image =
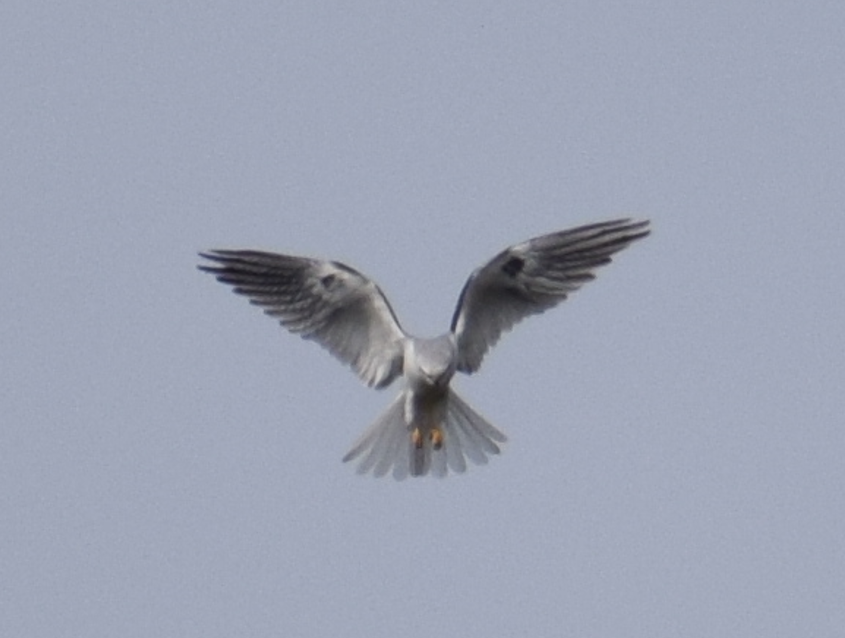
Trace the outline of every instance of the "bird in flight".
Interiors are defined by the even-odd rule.
[[[384,388],[402,375],[405,383],[401,392],[352,447],[342,461],[358,460],[358,472],[383,476],[392,471],[395,478],[465,472],[467,460],[486,465],[489,455],[498,454],[506,437],[453,391],[449,385],[455,372],[471,374],[478,370],[487,351],[519,321],[554,307],[595,276],[594,271],[610,262],[612,255],[649,234],[648,222],[619,219],[547,234],[507,248],[471,274],[460,293],[448,333],[429,339],[413,337],[404,331],[381,289],[371,280],[349,266],[338,262],[250,250],[214,250],[199,254],[214,263],[197,266],[246,297],[291,332],[316,342],[353,369],[369,387]]]

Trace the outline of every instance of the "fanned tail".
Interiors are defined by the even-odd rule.
[[[357,469],[358,474],[365,474],[372,471],[375,476],[384,476],[395,463],[399,467],[404,466],[408,470],[408,462],[401,463],[402,451],[407,449],[408,429],[404,417],[404,393],[400,393],[370,427],[365,430],[350,450],[343,458],[343,462],[348,462],[360,458]]]
[[[357,471],[360,475],[372,472],[374,476],[381,477],[391,471],[396,480],[402,480],[409,476],[424,476],[430,474],[440,477],[446,476],[450,470],[454,473],[463,473],[467,468],[467,459],[478,465],[486,465],[489,456],[501,453],[498,443],[504,443],[507,439],[505,435],[491,424],[450,389],[444,398],[446,402],[445,422],[440,424],[423,423],[419,424],[408,424],[405,420],[405,393],[400,393],[388,407],[362,435],[343,458],[344,463],[360,458]],[[442,433],[442,444],[438,450],[433,442],[432,431],[439,427]]]

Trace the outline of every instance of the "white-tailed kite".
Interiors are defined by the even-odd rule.
[[[357,472],[383,476],[392,470],[394,478],[465,471],[467,458],[477,464],[486,464],[489,454],[498,454],[506,437],[448,387],[456,370],[470,375],[478,369],[486,352],[520,320],[554,307],[595,276],[594,270],[611,262],[610,256],[649,234],[648,222],[623,219],[583,226],[537,237],[508,248],[471,274],[461,292],[448,333],[433,339],[415,338],[404,332],[381,289],[372,281],[343,263],[249,250],[214,250],[200,255],[216,264],[198,266],[249,299],[291,332],[317,342],[342,362],[350,366],[369,387],[384,388],[403,375],[406,386],[382,414],[362,435],[342,460],[360,459]]]

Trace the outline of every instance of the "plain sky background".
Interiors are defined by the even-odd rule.
[[[0,19],[0,635],[12,637],[446,636],[833,637],[845,635],[845,9],[841,2],[160,2],[49,2],[4,0]],[[455,380],[460,393],[511,438],[501,456],[458,477],[404,481],[360,477],[339,459],[397,391],[372,392],[319,348],[286,332],[194,266],[201,248],[250,247],[340,259],[379,282],[407,330],[429,336],[446,329],[458,292],[472,269],[508,245],[540,233],[626,215],[652,219],[653,235],[629,249],[559,309],[521,325],[488,356],[479,375]]]

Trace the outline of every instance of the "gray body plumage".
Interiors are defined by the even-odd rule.
[[[611,256],[649,233],[647,221],[634,222],[623,219],[589,225],[541,236],[510,247],[471,274],[461,292],[448,333],[430,340],[406,335],[383,293],[373,282],[354,269],[337,262],[248,250],[216,250],[200,254],[215,264],[198,266],[249,299],[292,332],[319,343],[338,359],[350,366],[369,387],[384,388],[402,375],[406,386],[378,419],[365,431],[343,460],[359,459],[358,472],[380,476],[392,471],[395,478],[465,471],[467,460],[484,465],[490,455],[498,454],[506,436],[468,405],[448,386],[455,372],[472,373],[478,369],[487,351],[520,320],[554,307],[595,276],[594,270],[611,262]]]

